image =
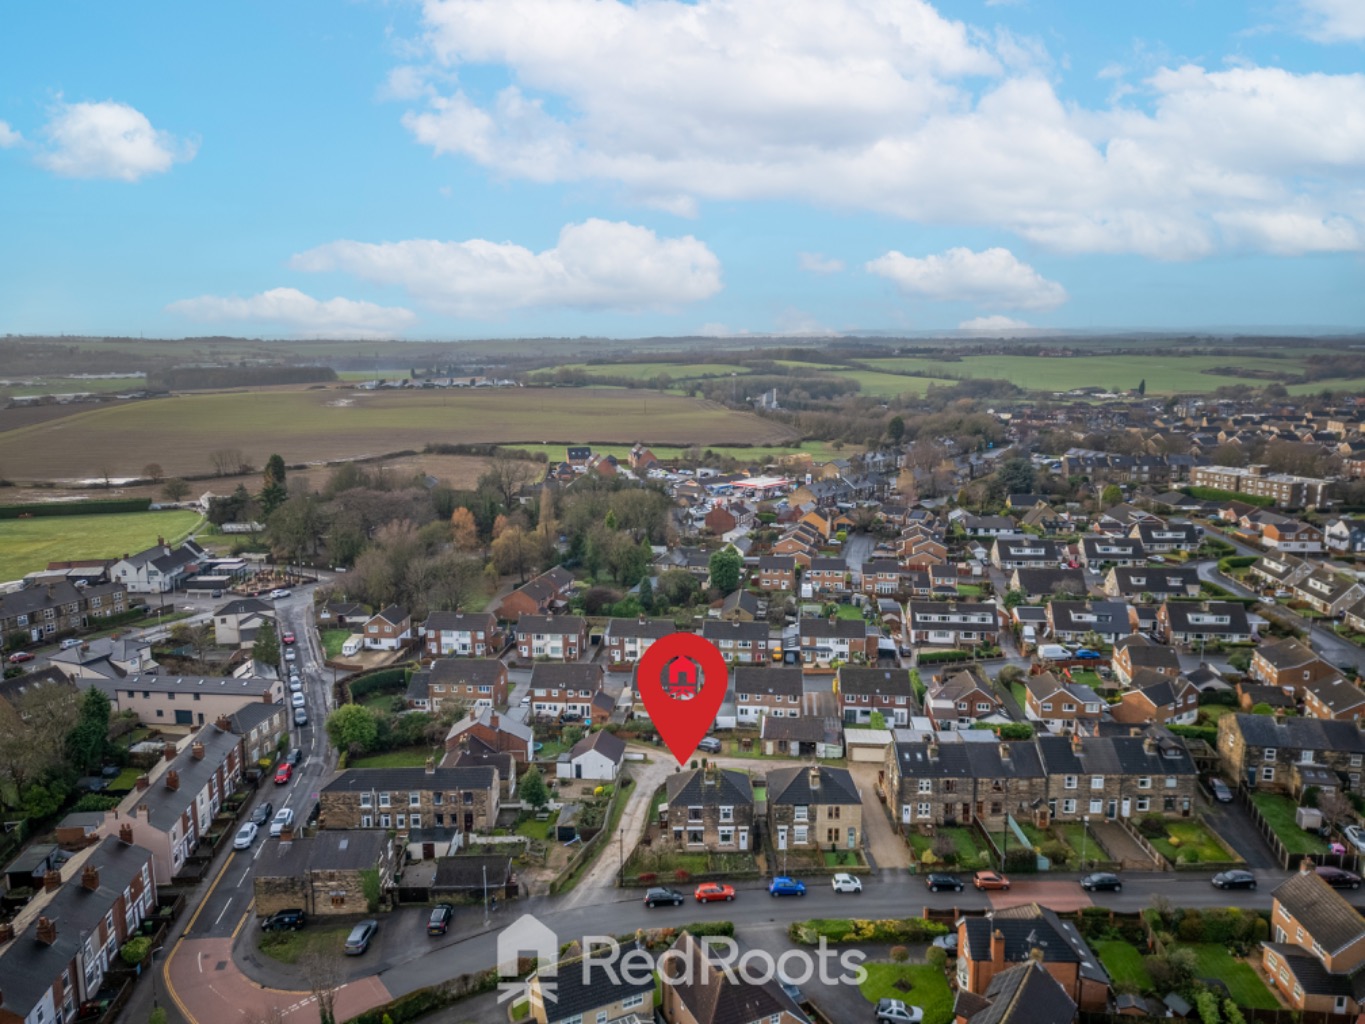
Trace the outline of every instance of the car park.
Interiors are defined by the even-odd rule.
[[[1231,789],[1223,779],[1215,777],[1211,777],[1208,781],[1209,788],[1215,800],[1222,803],[1230,803],[1233,799],[1233,794]]]
[[[1008,891],[1010,887],[1009,879],[1002,874],[989,870],[978,870],[973,877],[973,883],[976,889],[982,891],[995,890]]]
[[[1359,852],[1365,853],[1365,827],[1358,825],[1348,825],[1343,830],[1343,834],[1349,843]]]
[[[937,892],[947,890],[962,892],[964,888],[963,882],[955,875],[943,873],[930,873],[926,878],[926,887],[932,892]]]
[[[303,693],[299,692],[291,693],[291,703],[294,708],[303,708],[306,704],[306,699]]]
[[[427,923],[427,935],[443,935],[447,933],[450,922],[453,917],[453,905],[442,903],[433,908]]]
[[[1087,891],[1111,891],[1118,892],[1122,890],[1121,879],[1115,874],[1108,872],[1097,872],[1084,876],[1080,881],[1081,887]]]
[[[274,781],[276,785],[282,785],[286,784],[291,780],[292,774],[292,766],[286,762],[278,765],[274,777]]]
[[[732,886],[720,883],[704,883],[695,888],[694,895],[697,902],[706,903],[717,901],[732,901],[735,895],[735,891]]]
[[[666,905],[681,906],[684,900],[683,893],[667,887],[652,887],[647,890],[643,900],[646,907],[651,909],[657,906]]]
[[[832,883],[833,891],[841,893],[862,893],[862,884],[859,878],[848,873],[838,873],[833,876]]]
[[[270,837],[279,837],[285,828],[292,826],[294,819],[294,814],[292,810],[286,807],[280,809],[276,814],[270,825]]]
[[[1315,868],[1317,874],[1333,888],[1340,888],[1359,889],[1362,880],[1359,875],[1347,870],[1329,866],[1322,865]]]
[[[269,823],[274,811],[272,803],[268,801],[264,801],[255,808],[249,820],[259,827],[264,827]]]
[[[1256,878],[1250,871],[1239,869],[1232,869],[1214,875],[1211,882],[1214,887],[1225,890],[1232,889],[1244,889],[1255,890],[1257,886]]]
[[[234,839],[233,847],[237,850],[242,850],[249,849],[255,841],[259,830],[257,825],[248,821],[247,823],[241,826]]]
[[[778,876],[773,879],[768,888],[770,895],[774,897],[787,895],[804,896],[806,892],[805,883],[789,876]]]
[[[304,910],[300,908],[285,908],[271,915],[262,925],[262,929],[266,931],[287,930],[300,930],[306,923],[306,915]]]
[[[898,999],[882,998],[877,1003],[875,1018],[876,1024],[920,1024],[923,1020],[923,1011],[920,1007],[909,1005]]]
[[[351,931],[346,940],[344,949],[345,955],[360,955],[366,951],[378,928],[378,922],[372,919],[368,919],[358,923]]]

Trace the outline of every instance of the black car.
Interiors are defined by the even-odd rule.
[[[1097,872],[1084,876],[1080,881],[1081,887],[1087,891],[1100,891],[1104,890],[1118,892],[1122,890],[1122,883],[1120,877],[1110,872]]]
[[[932,873],[926,876],[926,885],[930,892],[938,892],[942,890],[951,890],[957,892],[963,892],[964,883],[954,875],[941,873]]]
[[[284,761],[294,767],[299,765],[302,759],[302,751],[298,748],[293,748],[288,753]]]
[[[1250,871],[1235,869],[1222,872],[1214,876],[1211,881],[1214,886],[1220,889],[1244,889],[1255,890],[1257,886],[1256,878]]]
[[[453,906],[443,903],[436,906],[432,911],[427,924],[427,934],[432,935],[445,935],[453,915]]]
[[[306,915],[304,909],[294,908],[279,911],[271,915],[262,925],[262,929],[267,931],[284,930],[298,930],[304,927],[306,920]]]
[[[260,827],[266,826],[272,818],[274,810],[272,803],[268,801],[263,801],[253,812],[250,817],[250,822]]]
[[[1316,867],[1316,873],[1333,888],[1340,888],[1359,889],[1361,882],[1360,876],[1352,872],[1326,865]]]
[[[1211,792],[1214,797],[1218,802],[1229,803],[1233,801],[1233,793],[1229,786],[1221,778],[1213,777],[1208,780],[1208,784]]]
[[[649,908],[669,904],[676,906],[681,906],[685,897],[681,892],[665,887],[653,887],[648,889],[642,902]]]

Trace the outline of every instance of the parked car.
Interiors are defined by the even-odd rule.
[[[643,899],[645,906],[651,909],[660,905],[669,904],[675,906],[681,906],[684,900],[684,895],[679,891],[666,887],[651,887],[647,891]]]
[[[287,908],[272,914],[262,925],[262,929],[267,931],[284,930],[300,930],[306,923],[306,915],[304,910],[300,908]]]
[[[938,892],[942,890],[951,890],[957,892],[962,892],[964,888],[963,882],[955,875],[943,873],[930,873],[926,878],[926,887],[932,892]]]
[[[1223,779],[1215,777],[1211,777],[1208,781],[1209,788],[1217,802],[1230,803],[1233,799],[1233,794],[1231,789]]]
[[[958,935],[956,931],[953,931],[937,937],[931,943],[932,947],[942,949],[951,956],[955,956],[957,951],[958,943]]]
[[[276,785],[283,785],[288,783],[292,776],[292,765],[286,762],[278,764],[274,777],[274,781]]]
[[[1339,868],[1323,865],[1316,868],[1316,873],[1333,888],[1340,888],[1359,889],[1362,880],[1358,874]]]
[[[1009,878],[997,872],[988,870],[978,870],[973,877],[973,883],[976,889],[983,891],[992,890],[999,890],[1008,891],[1010,887]]]
[[[284,651],[284,657],[287,662],[291,662],[295,661],[297,655],[295,649],[292,647],[286,647]]]
[[[877,1003],[875,1019],[876,1024],[920,1024],[923,1019],[923,1011],[920,1007],[909,1005],[898,999],[882,998]]]
[[[250,821],[260,827],[264,827],[269,823],[274,811],[272,803],[267,800],[258,805],[255,809],[250,817]]]
[[[291,704],[296,708],[303,708],[306,704],[306,697],[302,692],[291,693]]]
[[[768,890],[772,897],[788,895],[803,896],[807,893],[805,883],[789,876],[777,876],[770,883]]]
[[[358,923],[349,934],[345,943],[344,949],[345,955],[359,955],[365,952],[378,928],[378,922],[372,919],[368,919]]]
[[[304,708],[300,707],[294,710],[294,722],[296,726],[303,727],[307,726],[309,722],[307,714]]]
[[[427,934],[432,935],[443,935],[447,933],[450,922],[453,917],[453,905],[442,903],[433,908],[427,923]]]
[[[291,676],[289,683],[289,688],[292,693],[301,693],[303,689],[303,686],[298,676]]]
[[[252,845],[257,836],[259,829],[257,825],[251,822],[246,822],[239,830],[235,837],[233,845],[234,849],[241,850],[249,849]]]
[[[1347,840],[1359,852],[1365,853],[1365,827],[1358,825],[1348,825],[1343,829],[1343,833]]]
[[[285,762],[292,766],[298,766],[302,760],[302,753],[300,748],[295,747],[289,750],[285,758]]]
[[[1214,886],[1222,890],[1235,889],[1244,889],[1255,890],[1257,886],[1256,878],[1250,871],[1239,869],[1233,869],[1216,874],[1211,881]]]
[[[1122,890],[1122,882],[1118,875],[1108,872],[1097,872],[1084,876],[1080,881],[1081,887],[1087,891],[1113,891],[1117,892]]]
[[[862,894],[862,884],[859,878],[847,873],[838,873],[833,876],[832,883],[833,891],[841,893],[853,893]]]
[[[721,741],[717,738],[713,737],[704,737],[698,744],[697,750],[709,753],[720,753],[722,749]]]
[[[696,888],[694,894],[696,900],[703,903],[717,901],[733,901],[736,892],[729,884],[713,883],[703,883]]]
[[[294,812],[289,808],[285,807],[280,809],[276,814],[270,825],[270,836],[275,837],[280,836],[285,828],[292,826],[294,819]]]
[[[34,660],[35,656],[32,652],[20,651],[10,655],[8,660],[12,664],[18,664]]]
[[[1074,657],[1079,660],[1099,660],[1101,657],[1100,653],[1093,650],[1082,648],[1074,652]]]
[[[289,589],[279,588],[270,591],[270,597],[272,600],[277,599],[281,599],[290,597],[292,593]]]
[[[70,637],[62,640],[59,646],[60,650],[67,650],[79,646],[82,642],[80,638]]]
[[[289,630],[283,633],[281,638],[283,643],[287,645],[291,645],[295,643],[295,634]]]

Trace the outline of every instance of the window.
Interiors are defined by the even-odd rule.
[[[1064,703],[1062,706],[1062,711],[1065,713],[1074,713],[1076,709],[1074,704],[1068,703]]]
[[[1067,799],[1063,801],[1063,813],[1070,815],[1075,813],[1076,809],[1076,799]]]
[[[687,809],[687,820],[695,822],[702,820],[702,806],[689,806]]]
[[[1104,788],[1104,776],[1092,776],[1091,785],[1092,790],[1099,790]]]
[[[1139,778],[1138,783],[1139,789],[1151,789],[1151,777],[1144,776]]]
[[[1089,807],[1090,808],[1089,813],[1097,815],[1102,813],[1103,809],[1103,799],[1091,799]]]
[[[1137,810],[1140,812],[1147,812],[1150,808],[1150,798],[1144,796],[1137,799],[1136,804]]]
[[[1041,705],[1042,710],[1046,712],[1052,711],[1052,702],[1046,702]]]
[[[1262,781],[1267,782],[1274,782],[1275,770],[1273,766],[1266,765],[1262,767]]]
[[[733,837],[734,833],[733,828],[723,827],[718,829],[718,841],[720,845],[733,845]]]
[[[401,829],[406,827],[406,815],[400,813],[397,817],[397,827]]]
[[[369,828],[373,827],[373,819],[371,815],[362,815],[360,820],[362,828]]]
[[[412,829],[417,829],[421,827],[421,819],[419,814],[411,814],[409,817],[409,824]]]
[[[930,779],[922,778],[918,780],[918,792],[921,794],[928,794],[932,792],[932,780]]]
[[[1166,789],[1177,788],[1178,781],[1176,777],[1167,777],[1165,783]]]
[[[723,822],[729,822],[733,821],[733,806],[727,805],[722,805],[719,810],[719,820]]]
[[[1066,775],[1064,781],[1064,787],[1067,789],[1076,789],[1078,784],[1077,776],[1073,775]]]
[[[644,1002],[644,994],[639,993],[629,996],[623,999],[621,1005],[623,1009],[632,1009],[642,1006]]]
[[[920,819],[929,819],[932,815],[932,809],[930,803],[921,802],[916,805],[916,816]]]
[[[1263,755],[1263,760],[1269,762],[1275,761],[1277,752],[1276,748],[1265,748]]]
[[[379,807],[386,808],[390,806],[390,795],[387,791],[379,794]]]
[[[808,841],[808,827],[803,825],[794,826],[794,843],[797,845],[805,845]]]
[[[387,828],[391,827],[391,816],[388,814],[380,814],[380,828]]]
[[[809,809],[808,805],[799,805],[794,807],[794,820],[798,822],[804,822],[809,820]]]
[[[409,807],[416,807],[420,806],[420,792],[410,792],[409,797]]]
[[[366,792],[360,794],[360,808],[370,808],[372,805],[372,794]]]

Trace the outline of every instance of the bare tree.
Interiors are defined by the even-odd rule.
[[[1349,800],[1337,789],[1319,791],[1317,802],[1317,807],[1328,825],[1335,826],[1337,822],[1349,815],[1352,808]]]
[[[221,449],[210,452],[209,458],[215,474],[220,477],[234,475],[243,471],[245,460],[241,449]]]
[[[488,488],[498,495],[505,507],[510,510],[516,507],[517,497],[523,486],[534,481],[542,468],[539,463],[517,458],[511,455],[499,452],[489,459],[484,473],[479,479],[479,486]]]
[[[334,1005],[337,992],[341,984],[342,973],[339,961],[336,955],[314,951],[304,954],[299,961],[303,969],[304,976],[310,990],[317,1001],[320,1018],[319,1024],[335,1024]]]
[[[153,462],[144,466],[142,470],[142,475],[146,478],[150,479],[153,483],[160,483],[164,477],[164,472],[163,468],[160,464]]]

